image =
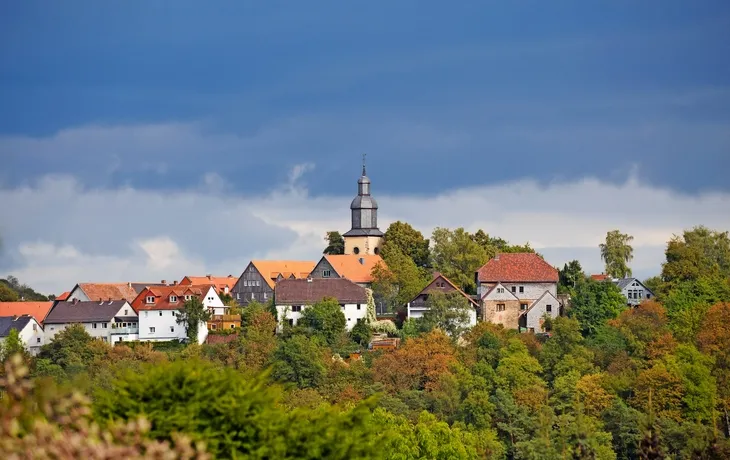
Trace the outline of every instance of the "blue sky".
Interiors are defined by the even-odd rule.
[[[627,209],[616,215],[571,253],[559,237],[591,211],[580,207],[547,237],[537,226],[531,235],[496,221],[500,219],[463,204],[460,217],[424,222],[422,230],[428,234],[434,226],[485,226],[509,240],[531,240],[560,252],[555,261],[591,250],[612,226],[634,229],[655,252],[643,273],[658,272],[662,244],[672,233],[696,224],[714,222],[718,210],[728,211],[730,144],[730,4],[726,1],[514,1],[282,2],[104,1],[26,2],[0,3],[0,191],[19,208],[48,206],[49,187],[58,187],[76,202],[114,192],[117,201],[132,193],[144,194],[154,206],[170,206],[166,198],[211,195],[270,203],[272,194],[305,193],[312,200],[341,196],[344,208],[334,225],[345,225],[362,153],[367,153],[374,193],[391,203],[409,199],[435,199],[467,189],[491,194],[534,182],[537,194],[553,192],[570,201],[587,197],[563,197],[560,187],[597,179],[609,190],[635,190],[689,203],[677,220],[654,215],[654,228],[647,224],[650,214]],[[34,218],[0,223],[6,245],[0,269],[22,273],[55,287],[30,261],[26,245],[50,244],[56,252],[67,246],[89,257],[134,257],[141,242],[169,238],[184,256],[198,261],[191,268],[237,271],[238,260],[222,266],[208,254],[226,250],[222,245],[196,243],[168,228],[128,226],[113,242],[101,231],[80,236],[72,229],[51,231]],[[237,224],[245,230],[265,224],[280,229],[254,236],[222,234],[217,239],[240,248],[240,257],[298,252],[272,243],[298,233],[297,223],[248,210]],[[558,216],[570,206],[556,201],[539,212]],[[668,215],[678,209],[637,198],[645,206],[656,206]],[[598,209],[609,209],[609,197],[591,198]],[[403,217],[382,208],[383,216],[395,221]],[[94,218],[114,219],[100,208]],[[484,203],[500,202],[500,196],[487,196]],[[523,208],[517,198],[510,212]],[[80,209],[77,219],[91,218]]]

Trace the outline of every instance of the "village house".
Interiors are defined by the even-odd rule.
[[[616,284],[621,291],[622,295],[627,299],[627,305],[632,306],[638,306],[642,301],[651,299],[655,297],[653,292],[640,281],[636,278],[630,277],[631,278],[615,279],[611,281]]]
[[[472,308],[469,317],[468,326],[473,327],[477,322],[477,312],[479,308],[479,304],[470,296],[457,287],[456,285],[443,275],[437,272],[429,284],[407,304],[407,318],[419,318],[423,316],[426,311],[428,311],[427,302],[429,295],[435,292],[441,292],[445,294],[453,293],[457,293],[465,298],[468,303]]]
[[[309,276],[315,279],[330,279],[345,278],[363,287],[368,288],[372,286],[372,269],[379,263],[384,262],[380,255],[324,255],[311,272]]]
[[[502,253],[495,256],[476,272],[477,291],[482,303],[482,318],[486,321],[504,325],[506,328],[517,329],[521,327],[538,332],[542,331],[542,318],[545,314],[556,318],[560,313],[560,305],[557,299],[558,271],[535,253]]]
[[[54,303],[53,301],[43,301],[39,302],[31,301],[19,301],[17,302],[0,302],[0,316],[7,317],[30,315],[35,319],[37,323],[42,324],[46,316],[52,307]]]
[[[285,279],[306,279],[315,266],[315,262],[311,261],[269,260],[252,260],[237,281],[232,291],[232,296],[240,305],[245,306],[253,300],[263,304],[267,303],[272,299],[276,282]]]
[[[205,276],[186,276],[180,281],[179,285],[214,285],[219,295],[230,295],[238,279],[232,275],[224,277],[214,276],[209,274]]]
[[[163,286],[167,284],[164,280],[160,283],[134,283],[130,282],[124,283],[78,283],[71,291],[66,300],[71,300],[76,299],[81,301],[116,300],[125,300],[131,303],[143,289],[149,286]]]
[[[336,299],[346,319],[346,329],[351,330],[357,322],[363,320],[367,313],[368,290],[347,279],[341,278],[308,278],[299,280],[292,279],[282,280],[276,283],[274,298],[277,312],[277,319],[280,324],[287,322],[291,325],[296,325],[305,309],[327,297]]]
[[[82,301],[75,299],[56,303],[46,317],[44,321],[45,340],[50,341],[57,334],[73,324],[81,324],[89,335],[108,343],[114,343],[124,341],[138,341],[138,315],[127,300]]]
[[[241,315],[227,315],[213,315],[207,323],[208,330],[211,331],[219,330],[240,328],[241,324]]]
[[[3,344],[12,330],[17,330],[20,341],[29,353],[34,356],[38,354],[40,348],[44,343],[44,330],[35,318],[27,314],[19,316],[0,316],[0,344]]]
[[[184,308],[184,303],[196,296],[211,313],[223,315],[228,309],[221,300],[214,285],[197,286],[193,285],[187,286],[176,285],[172,286],[153,286],[144,288],[134,300],[132,305],[139,314],[139,340],[144,341],[160,341],[179,340],[187,338],[187,330],[185,325],[177,322],[179,311]],[[198,329],[198,343],[204,343],[208,330],[206,322],[201,322]]]

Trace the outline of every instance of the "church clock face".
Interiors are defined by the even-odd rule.
[[[360,250],[359,247],[354,247],[353,251],[355,255],[356,254],[359,254]]]

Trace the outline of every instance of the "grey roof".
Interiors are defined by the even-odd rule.
[[[351,201],[350,209],[378,209],[378,205],[376,201],[372,196],[368,195],[358,195]]]
[[[353,228],[342,235],[345,236],[384,236],[383,232],[377,228]]]
[[[7,337],[12,329],[16,329],[20,332],[32,319],[32,317],[28,315],[24,315],[18,317],[12,316],[0,317],[0,337]]]
[[[116,323],[117,322],[138,322],[139,318],[135,316],[115,316]]]
[[[633,278],[625,278],[614,280],[613,282],[622,290],[633,282],[637,279],[632,277]]]
[[[93,322],[108,322],[112,320],[122,307],[130,304],[124,300],[115,300],[101,303],[97,301],[59,302],[53,307],[44,320],[44,324],[57,324],[70,323]]]
[[[332,297],[338,300],[339,303],[367,303],[368,297],[366,289],[347,279],[343,278],[316,278],[310,279],[282,280],[276,283],[274,298],[277,305],[310,305],[320,301],[326,297]]]

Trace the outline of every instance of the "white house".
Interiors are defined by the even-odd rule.
[[[185,325],[177,322],[179,311],[184,308],[185,302],[197,296],[206,308],[214,314],[223,314],[228,307],[224,306],[214,286],[210,285],[199,286],[193,285],[175,285],[173,286],[154,286],[143,289],[132,304],[139,314],[140,330],[139,337],[140,341],[160,341],[179,340],[187,338],[187,330]],[[208,331],[206,322],[201,322],[198,328],[198,343],[203,343],[207,337]]]
[[[465,298],[471,308],[469,311],[469,318],[468,323],[464,326],[473,327],[477,322],[477,310],[480,308],[478,303],[447,278],[438,272],[434,274],[430,283],[406,305],[408,318],[421,318],[428,309],[427,301],[430,294],[434,292],[441,292],[445,294],[457,293]]]
[[[554,319],[560,315],[560,304],[557,298],[550,291],[545,291],[542,296],[531,304],[527,311],[522,312],[519,319],[520,326],[530,332],[544,332],[543,322],[546,315]]]
[[[81,324],[90,335],[105,342],[112,343],[124,341],[138,341],[138,320],[136,312],[126,300],[96,301],[80,301],[75,298],[73,300],[55,303],[44,320],[44,331],[46,340],[50,341],[60,332],[73,324]]]
[[[40,348],[44,343],[44,333],[43,329],[33,316],[29,315],[21,315],[23,316],[0,317],[0,344],[4,344],[5,340],[13,329],[18,330],[19,339],[31,355],[35,355],[39,352]]]
[[[639,305],[644,300],[648,300],[654,298],[654,293],[643,284],[642,282],[635,278],[624,278],[622,279],[616,279],[612,280],[619,288],[626,299],[628,305],[635,306]]]
[[[285,279],[276,283],[274,297],[277,313],[277,319],[281,325],[285,322],[295,326],[301,317],[302,311],[327,297],[336,299],[346,319],[346,329],[351,330],[357,322],[363,320],[366,316],[367,310],[368,290],[347,279],[341,278],[309,278],[307,279]]]

